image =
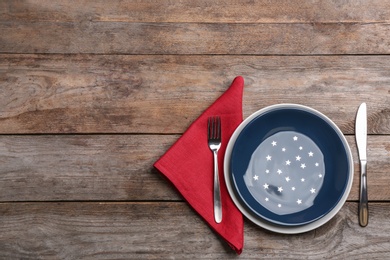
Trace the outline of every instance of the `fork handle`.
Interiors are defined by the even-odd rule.
[[[218,162],[217,151],[215,151],[213,152],[214,162],[214,218],[216,223],[221,223],[222,219],[222,210],[221,197],[220,186],[219,177]]]

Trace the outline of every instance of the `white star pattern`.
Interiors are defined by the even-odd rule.
[[[244,179],[249,191],[255,199],[267,209],[276,214],[281,215],[296,213],[311,207],[321,188],[325,179],[325,171],[324,158],[322,152],[316,144],[307,136],[298,132],[292,131],[280,131],[266,138],[260,144],[252,154],[245,174]]]

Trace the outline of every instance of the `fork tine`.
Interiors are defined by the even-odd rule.
[[[213,117],[212,120],[212,130],[213,132],[212,139],[215,139],[217,134],[216,121],[216,117]]]
[[[214,139],[214,131],[215,133],[214,124],[214,117],[209,117],[208,120],[208,139]]]
[[[210,126],[211,121],[211,117],[208,118],[207,127],[207,138],[210,139],[211,138],[210,135],[211,131],[210,130],[211,124]]]
[[[216,138],[221,138],[221,119],[219,115],[217,118],[217,134]]]
[[[215,137],[215,118],[213,117],[211,117],[211,132],[210,139],[214,139]]]
[[[207,127],[207,131],[208,139],[212,139],[213,140],[222,138],[221,137],[221,118],[218,116],[213,116],[208,118]]]

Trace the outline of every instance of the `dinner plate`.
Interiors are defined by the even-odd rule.
[[[256,112],[243,121],[235,131],[228,144],[225,156],[225,179],[229,193],[236,205],[243,214],[258,225],[273,231],[284,233],[300,233],[316,228],[330,220],[341,208],[345,202],[351,189],[353,177],[353,163],[350,149],[341,131],[328,117],[313,109],[305,106],[293,104],[280,104],[264,108]]]

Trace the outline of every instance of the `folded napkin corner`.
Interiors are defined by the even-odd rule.
[[[234,204],[228,192],[224,179],[223,162],[227,144],[234,131],[243,120],[242,103],[244,80],[242,76],[237,76],[226,91],[208,108],[193,122],[185,132],[160,159],[155,162],[154,167],[172,183],[183,197],[190,205],[216,233],[220,235],[238,254],[241,254],[243,247],[243,217],[241,213]],[[218,224],[214,221],[213,208],[213,157],[207,143],[207,120],[209,116],[220,116],[222,129],[222,143],[218,155],[219,174],[221,189],[222,210],[223,216],[222,222]]]

